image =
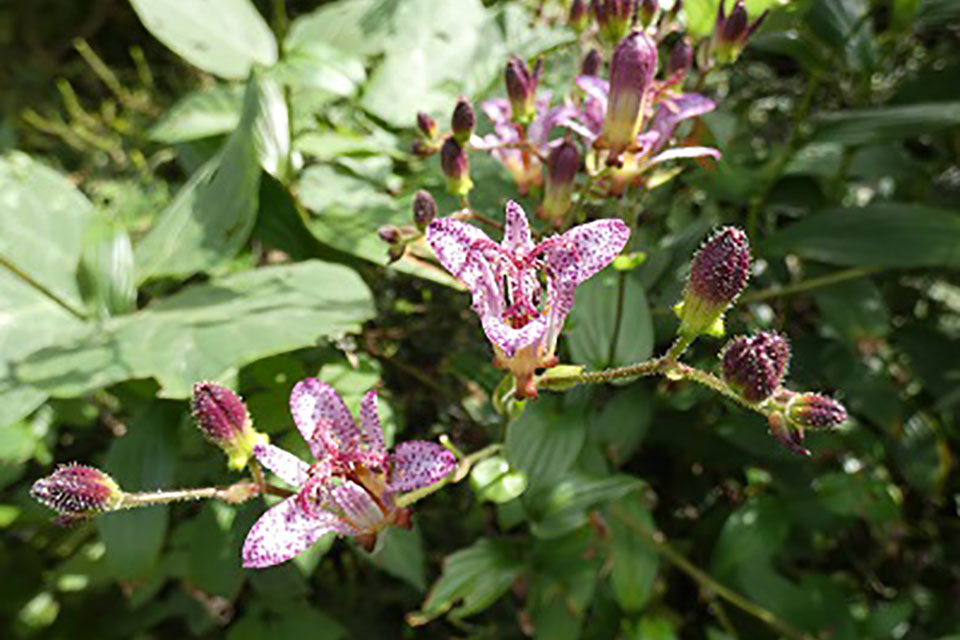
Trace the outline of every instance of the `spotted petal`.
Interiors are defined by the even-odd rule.
[[[476,227],[459,221],[444,218],[433,221],[427,228],[427,240],[442,265],[469,288],[473,296],[473,306],[479,313],[488,310],[494,313],[502,313],[502,301],[497,280],[497,273],[500,248],[481,230]]]
[[[325,512],[319,512],[315,515],[309,515],[301,509],[297,496],[292,496],[269,509],[262,515],[250,530],[244,543],[242,552],[243,566],[249,568],[262,568],[271,566],[287,561],[305,550],[324,535],[335,531],[336,517],[332,514]]]
[[[563,251],[546,250],[548,274],[560,279],[570,278],[575,284],[579,284],[591,277],[608,265],[623,250],[630,236],[630,229],[623,221],[615,219],[605,219],[574,227],[558,238],[546,241],[571,250]]]
[[[482,326],[487,337],[493,344],[501,350],[506,358],[513,358],[519,350],[531,346],[535,347],[540,344],[546,331],[546,325],[543,317],[538,317],[517,330],[502,321],[498,316],[486,315],[481,318]]]
[[[362,432],[361,443],[365,455],[373,465],[382,466],[385,462],[387,454],[382,427],[379,418],[377,403],[377,394],[373,391],[366,393],[361,402],[359,415]]]
[[[389,524],[389,520],[383,510],[365,489],[358,484],[350,480],[346,480],[338,486],[331,488],[323,500],[323,506],[336,513],[339,518],[347,523],[355,531],[350,535],[358,535],[376,532]]]
[[[290,406],[295,423],[317,459],[322,461],[328,454],[336,456],[339,452],[353,448],[361,435],[349,411],[335,390],[329,385],[315,378],[308,378],[299,382],[295,385],[290,398]]]
[[[501,245],[509,252],[522,255],[530,251],[534,246],[526,213],[520,205],[511,199],[505,206],[505,218],[504,233]]]
[[[289,485],[299,488],[309,479],[309,466],[293,454],[281,448],[267,444],[259,444],[254,447],[253,452],[259,462]]]
[[[425,441],[407,441],[398,445],[391,457],[391,466],[387,481],[388,489],[394,492],[406,492],[434,484],[449,474],[457,466],[457,460],[453,453],[438,444]]]

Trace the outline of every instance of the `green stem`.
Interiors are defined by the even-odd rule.
[[[235,504],[245,502],[261,492],[260,488],[257,484],[246,481],[242,481],[228,487],[207,487],[186,489],[164,490],[135,493],[124,493],[119,509],[127,509],[179,502],[213,499],[219,500]]]
[[[71,306],[52,291],[32,278],[32,277],[2,256],[0,256],[0,266],[5,268],[28,284],[36,289],[42,294],[75,317],[81,320],[86,320],[86,316]]]
[[[285,38],[287,26],[287,18],[285,6],[285,0],[273,0],[273,26],[277,41],[282,49],[282,44]]]
[[[724,585],[695,565],[669,543],[661,532],[652,530],[635,521],[629,514],[617,507],[612,507],[611,512],[639,537],[643,538],[671,563],[695,581],[704,592],[712,593],[748,614],[755,617],[789,638],[796,640],[814,640],[812,636],[784,621],[771,611],[748,599]]]
[[[618,277],[618,281],[617,304],[614,325],[607,360],[608,363],[613,363],[616,353],[616,348],[618,344],[622,321],[623,309],[625,301],[626,272],[619,272]]]

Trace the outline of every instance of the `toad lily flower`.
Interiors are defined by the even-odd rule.
[[[387,452],[378,415],[376,394],[370,391],[361,402],[359,427],[338,394],[327,384],[312,377],[298,383],[291,392],[290,405],[294,421],[317,461],[311,466],[285,450],[269,444],[259,444],[253,449],[258,461],[299,491],[265,512],[247,534],[242,553],[244,566],[250,568],[268,567],[288,560],[302,552],[327,533],[355,537],[361,545],[372,550],[378,532],[391,525],[409,524],[409,510],[398,507],[393,499],[397,494],[428,486],[440,481],[456,467],[456,457],[438,444],[425,441],[411,441],[398,444],[393,453]]]
[[[534,245],[525,211],[511,200],[506,206],[504,237],[499,245],[477,227],[448,218],[435,220],[427,228],[427,240],[442,265],[471,290],[474,312],[480,316],[483,329],[495,351],[495,364],[512,372],[516,379],[516,396],[536,398],[537,392],[533,378],[536,369],[557,365],[555,349],[565,318],[573,306],[576,287],[608,265],[626,245],[630,232],[626,224],[616,219],[600,220],[573,228],[561,235],[552,236]],[[546,277],[546,297],[536,273],[542,269]]]

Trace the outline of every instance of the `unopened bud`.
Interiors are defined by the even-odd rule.
[[[192,406],[193,414],[199,428],[205,438],[222,449],[228,455],[228,467],[239,470],[246,466],[256,444],[266,444],[270,438],[254,429],[246,406],[237,394],[228,388],[213,382],[198,382],[193,386]]]
[[[810,456],[810,451],[803,447],[805,437],[804,430],[800,427],[791,424],[781,412],[777,411],[768,416],[768,422],[771,434],[782,446],[793,454]]]
[[[378,228],[377,233],[378,237],[384,242],[390,245],[398,244],[401,240],[401,232],[395,225],[385,225]]]
[[[675,1],[668,12],[668,16],[674,20],[682,9],[683,5],[683,0],[675,0]]]
[[[451,122],[451,128],[454,138],[462,145],[468,141],[472,132],[476,122],[476,118],[474,110],[471,104],[466,98],[461,96],[458,100],[453,112]]]
[[[766,11],[752,23],[749,23],[749,16],[742,0],[736,1],[729,15],[725,15],[723,1],[719,4],[717,17],[710,49],[715,58],[722,63],[730,63],[736,60],[752,33],[760,26],[767,15]]]
[[[61,521],[68,522],[116,509],[122,503],[123,493],[119,485],[106,473],[96,468],[74,464],[59,466],[52,475],[36,480],[30,491],[31,495],[42,504],[56,511],[62,516]]]
[[[425,232],[426,227],[436,218],[438,210],[437,203],[431,194],[425,190],[418,190],[414,196],[412,207],[414,223],[418,230]]]
[[[603,62],[602,56],[598,49],[593,48],[589,51],[582,61],[580,74],[586,76],[596,76],[599,74],[600,68]]]
[[[748,402],[757,403],[767,399],[780,388],[787,369],[790,357],[789,345],[784,337],[774,332],[760,332],[751,336],[739,336],[728,342],[721,355],[723,377],[729,386]]]
[[[686,39],[682,39],[676,43],[672,50],[668,59],[666,70],[667,80],[670,84],[677,84],[682,83],[691,68],[693,57],[693,49],[690,43]]]
[[[723,335],[723,314],[745,287],[749,273],[750,259],[748,238],[743,231],[735,227],[723,227],[705,242],[694,256],[682,303],[676,307],[676,311],[681,321],[679,333],[689,338],[705,333]]]
[[[786,411],[788,420],[794,425],[801,428],[822,429],[836,427],[847,420],[847,412],[842,404],[826,396],[814,393],[805,393],[794,396],[787,405]]]
[[[657,44],[645,33],[637,31],[632,33],[621,41],[614,51],[611,62],[610,79],[610,97],[604,124],[603,139],[609,149],[612,164],[616,164],[616,160],[623,151],[633,146],[641,126],[650,90],[657,67]]]
[[[586,0],[572,0],[568,18],[568,24],[579,33],[586,29],[589,21],[589,17],[587,9]]]
[[[419,112],[417,115],[417,127],[424,137],[430,140],[434,139],[437,134],[437,124],[434,118],[423,112]]]
[[[630,31],[636,7],[636,0],[594,0],[592,6],[596,18],[601,32],[610,43],[617,43]]]
[[[638,11],[641,24],[645,27],[648,27],[654,20],[659,9],[659,0],[640,0],[639,11]]]
[[[526,123],[532,120],[535,114],[535,104],[536,92],[542,67],[542,61],[538,60],[532,73],[526,62],[514,56],[509,59],[505,69],[505,84],[511,107],[513,120],[520,123]]]
[[[449,191],[455,195],[462,197],[466,196],[472,188],[473,184],[469,174],[469,160],[463,147],[452,138],[448,138],[444,143],[440,152],[441,169],[447,178]]]
[[[542,215],[553,222],[558,227],[563,218],[572,205],[572,195],[574,187],[574,179],[579,168],[580,158],[576,145],[565,139],[561,144],[555,147],[549,155],[547,160],[544,198],[541,208]]]

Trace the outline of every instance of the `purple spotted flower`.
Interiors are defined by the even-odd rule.
[[[557,364],[555,349],[565,318],[573,306],[575,287],[608,265],[626,245],[630,232],[626,224],[614,219],[595,221],[534,243],[525,212],[512,200],[506,206],[504,237],[498,244],[477,227],[448,218],[435,220],[427,229],[427,240],[442,265],[469,288],[472,294],[474,311],[480,316],[482,326],[495,351],[495,364],[511,371],[516,379],[516,396],[521,397],[536,397],[537,393],[533,378],[536,368],[548,368]],[[543,292],[537,273],[542,269],[546,278],[546,296]]]
[[[244,566],[250,568],[267,567],[292,559],[327,533],[353,537],[366,548],[372,548],[380,531],[391,525],[404,525],[409,522],[409,511],[397,506],[394,499],[397,494],[428,486],[441,480],[456,467],[456,457],[440,445],[425,441],[408,441],[396,446],[393,453],[388,453],[378,415],[376,393],[370,392],[363,398],[359,412],[360,424],[356,423],[340,397],[331,386],[311,377],[298,383],[291,392],[290,405],[294,421],[317,461],[311,466],[285,450],[268,444],[259,444],[253,449],[257,460],[298,491],[264,513],[247,534],[242,553]]]

